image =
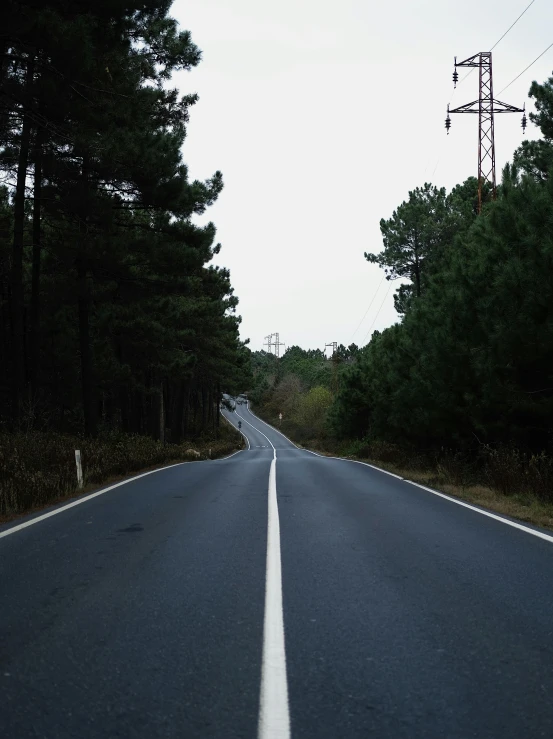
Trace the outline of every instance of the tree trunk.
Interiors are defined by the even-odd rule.
[[[207,392],[205,386],[202,386],[201,392],[202,412],[202,431],[206,429],[208,418],[208,413]]]
[[[21,136],[16,185],[14,200],[14,225],[11,288],[11,315],[13,339],[12,390],[12,413],[14,425],[18,423],[21,413],[21,406],[25,381],[25,349],[23,309],[24,305],[23,266],[24,234],[25,226],[25,193],[31,134],[31,121],[28,115],[24,113]],[[29,58],[27,69],[25,87],[25,105],[30,105],[34,71],[34,58]]]
[[[171,437],[171,441],[174,443],[180,443],[182,436],[183,419],[184,413],[185,391],[185,381],[179,381],[177,390],[175,394],[175,403],[172,414]]]
[[[130,422],[130,432],[139,434],[143,432],[144,427],[143,420],[143,393],[137,389],[131,392]]]
[[[82,401],[84,418],[84,430],[86,436],[95,436],[97,432],[97,406],[94,379],[93,359],[90,336],[91,291],[87,263],[85,255],[88,245],[89,195],[88,164],[88,157],[84,154],[82,165],[81,181],[82,185],[82,205],[80,211],[79,231],[81,238],[78,246],[79,252],[76,262],[77,269],[78,293],[79,342],[81,362]]]
[[[220,414],[221,390],[220,383],[217,383],[216,406],[216,432],[217,438],[219,437],[220,425]]]
[[[77,260],[78,300],[79,342],[81,365],[82,400],[84,419],[84,431],[86,436],[95,436],[97,432],[97,405],[95,399],[95,392],[93,374],[93,362],[90,338],[90,307],[91,303],[89,281],[84,259],[80,255]]]
[[[165,413],[164,390],[164,383],[162,379],[159,388],[159,440],[163,443],[165,443]]]
[[[189,422],[190,401],[191,389],[191,382],[187,380],[184,395],[184,400],[183,407],[184,405],[183,426],[183,434],[186,439],[188,434]]]
[[[197,429],[197,421],[198,399],[198,392],[196,386],[193,393],[193,428],[192,430],[195,435]]]
[[[416,295],[418,299],[421,295],[421,281],[420,266],[418,244],[418,236],[415,231],[415,271],[416,291]]]
[[[132,428],[131,412],[132,398],[128,388],[126,384],[119,383],[117,390],[117,396],[120,414],[120,418],[121,428],[123,432],[127,433],[131,432]],[[114,349],[119,365],[122,366],[124,357],[122,337],[119,332],[115,335],[114,344]]]
[[[123,432],[128,433],[131,431],[130,415],[129,408],[129,394],[127,388],[121,385],[118,391],[118,399],[121,423],[121,428]]]
[[[214,427],[214,416],[213,393],[211,385],[208,392],[208,425]]]
[[[7,76],[7,72],[9,61],[7,53],[10,45],[10,42],[7,36],[4,36],[0,42],[0,89],[3,89],[6,81]]]
[[[29,356],[31,399],[36,399],[37,387],[40,335],[40,283],[41,261],[41,206],[43,141],[44,133],[43,129],[37,130],[34,157],[34,183],[33,206],[33,233],[32,266],[30,336],[30,347]]]

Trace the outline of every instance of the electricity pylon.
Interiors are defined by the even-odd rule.
[[[272,333],[264,338],[268,341],[263,345],[268,347],[268,353],[273,353],[278,359],[280,355],[280,347],[285,346],[284,342],[280,342],[279,333]],[[273,352],[270,350],[274,349]]]
[[[453,79],[455,88],[458,80],[457,68],[462,67],[477,68],[479,72],[479,96],[477,100],[452,109],[448,106],[445,125],[448,134],[451,126],[450,113],[469,113],[478,114],[479,118],[478,151],[478,213],[482,210],[483,189],[484,183],[488,183],[491,189],[492,199],[496,199],[496,173],[494,129],[494,115],[500,113],[523,113],[522,126],[524,134],[527,123],[525,107],[521,108],[496,100],[493,95],[492,52],[481,52],[460,62],[455,57]]]
[[[338,391],[339,382],[338,373],[338,366],[340,359],[337,353],[337,342],[332,342],[325,345],[325,349],[330,346],[332,349],[332,354],[330,360],[332,363],[332,377],[331,390],[334,395],[336,395]]]
[[[278,359],[280,355],[280,347],[282,347],[286,345],[282,342],[280,342],[279,335],[279,333],[275,333],[274,335],[273,333],[274,338],[273,345],[275,348],[275,354]]]

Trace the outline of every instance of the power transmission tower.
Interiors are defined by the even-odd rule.
[[[272,335],[275,337],[274,340],[273,345],[275,349],[275,355],[278,359],[280,355],[280,347],[286,345],[282,342],[280,342],[279,336],[279,332]]]
[[[277,332],[264,337],[266,339],[266,343],[263,345],[268,347],[268,353],[273,353],[278,359],[280,355],[280,347],[285,346],[284,342],[280,342],[279,333]]]
[[[331,390],[334,395],[336,395],[338,391],[339,380],[338,379],[338,365],[341,359],[338,357],[337,350],[338,342],[332,342],[325,345],[325,351],[327,347],[332,347],[332,354],[330,360],[332,363],[332,375]]]
[[[446,123],[446,128],[448,135],[451,126],[450,113],[468,113],[479,114],[478,159],[478,213],[482,210],[483,189],[484,183],[488,183],[491,189],[492,199],[496,198],[495,144],[494,135],[494,114],[499,113],[523,113],[522,124],[524,134],[527,122],[524,106],[522,109],[495,99],[493,93],[492,52],[481,52],[460,62],[455,57],[453,79],[456,88],[458,79],[458,67],[478,68],[479,72],[479,99],[450,110],[448,104]]]

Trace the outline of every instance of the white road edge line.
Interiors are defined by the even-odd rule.
[[[447,495],[423,485],[397,475],[374,465],[357,460],[351,460],[344,458],[327,456],[316,453],[306,449],[305,451],[316,456],[329,459],[334,459],[363,465],[371,468],[433,494],[434,495],[461,506],[509,526],[547,541],[553,544],[553,536],[498,515]]]
[[[259,713],[258,739],[290,739],[290,724],[286,667],[283,609],[279,518],[276,485],[276,449],[270,468],[268,492],[268,516],[265,602],[260,700]]]
[[[255,415],[249,406],[249,401],[246,408],[252,416],[279,434],[297,449],[303,450],[303,448],[297,445],[280,431],[276,428],[262,419],[261,419]],[[260,429],[255,429],[258,430]],[[307,451],[309,450],[304,450]]]
[[[219,459],[214,461],[225,461],[242,452],[246,450],[239,450],[226,457],[220,458]]]
[[[307,449],[299,448],[318,457],[326,459],[333,459],[363,465],[378,471],[426,491],[436,496],[499,522],[553,544],[553,536],[512,520],[506,518],[457,499],[413,481],[366,462],[338,457],[322,455]],[[251,414],[256,418],[255,414],[248,408]],[[283,436],[282,432],[274,429]],[[265,424],[272,428],[269,424]]]
[[[250,442],[248,437],[238,428],[232,423],[228,417],[224,415],[224,414],[221,409],[220,411],[221,415],[227,422],[230,425],[241,434],[246,441],[248,445],[248,450],[252,449],[251,448]],[[224,459],[227,459],[231,457],[228,457]],[[245,451],[243,450],[238,450],[241,451]],[[234,455],[229,455],[232,456]]]
[[[61,507],[12,527],[4,531],[0,531],[0,538],[8,536],[16,532],[77,506],[87,502],[92,499],[104,494],[116,488],[134,481],[141,478],[183,464],[187,462],[182,462],[163,467],[140,474],[100,490],[96,492],[78,499]]]
[[[236,414],[239,418],[245,422],[264,437],[269,443],[273,449],[274,451],[274,457],[276,460],[276,450],[270,439],[262,432],[242,416],[240,416],[236,411]]]
[[[401,476],[383,469],[379,467],[363,461],[344,458],[332,456],[323,455],[312,451],[307,449],[303,450],[307,452],[318,457],[330,459],[334,459],[358,464],[369,467],[383,473],[393,477],[399,480],[408,482],[410,481],[406,479]]]
[[[553,536],[518,523],[502,517],[459,500],[415,482],[405,479],[404,481],[412,485],[420,488],[444,499],[498,521],[517,529],[547,541],[553,544]]]
[[[185,462],[178,463],[166,466],[137,475],[102,489],[96,492],[80,498],[70,503],[38,516],[22,523],[0,532],[0,539],[10,535],[72,508],[87,502],[116,488],[134,481],[148,475],[187,463]],[[248,437],[242,433],[248,444],[248,450],[250,447],[250,443]],[[223,459],[228,459],[243,450],[239,451]]]

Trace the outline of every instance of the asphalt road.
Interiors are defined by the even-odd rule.
[[[533,529],[518,528],[367,466],[343,460],[320,457],[298,448],[243,407],[228,415],[235,424],[239,415],[250,447],[226,460],[182,464],[146,475],[71,507],[51,508],[56,514],[19,529],[29,518],[0,527],[0,738],[5,739],[208,737],[314,738],[512,738],[553,737],[553,540]]]

